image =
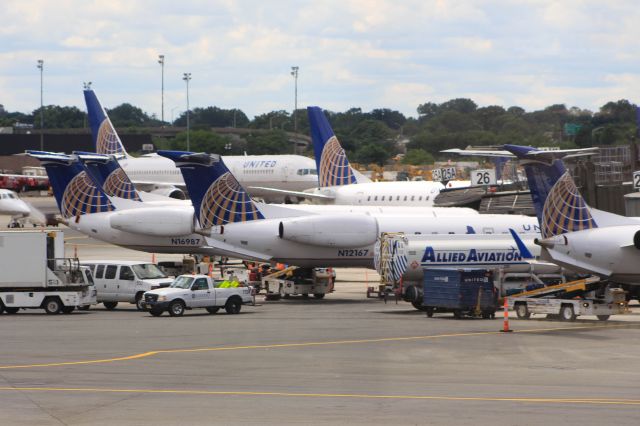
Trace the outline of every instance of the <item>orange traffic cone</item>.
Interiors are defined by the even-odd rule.
[[[514,331],[510,329],[509,326],[508,304],[508,300],[506,296],[504,299],[503,309],[504,313],[503,329],[499,331],[504,332],[510,332]]]

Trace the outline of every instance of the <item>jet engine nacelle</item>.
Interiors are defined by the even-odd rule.
[[[114,212],[110,219],[110,224],[112,228],[141,235],[160,237],[167,237],[188,235],[193,233],[193,212],[183,208],[169,207],[150,207],[148,208],[143,208],[119,211]]]
[[[378,233],[378,224],[375,218],[367,215],[317,215],[292,218],[281,221],[279,225],[279,238],[300,243],[321,246],[360,247],[374,244]]]
[[[166,186],[162,187],[159,187],[153,190],[149,191],[150,193],[163,196],[181,200],[185,200],[186,196],[185,192],[178,188],[174,186]]]
[[[635,248],[640,250],[640,231],[638,231],[634,234],[633,241]]]

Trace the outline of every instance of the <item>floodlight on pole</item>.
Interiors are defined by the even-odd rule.
[[[187,113],[187,151],[190,151],[190,120],[189,97],[189,82],[191,79],[191,73],[183,73],[183,79],[186,83],[186,87]]]
[[[161,120],[164,126],[164,70],[165,56],[163,55],[159,55],[158,58],[158,62],[161,66]]]
[[[40,71],[40,151],[44,151],[43,134],[44,125],[43,127],[44,120],[43,99],[43,71],[44,65],[43,67],[44,62],[41,58],[37,62],[37,67]]]

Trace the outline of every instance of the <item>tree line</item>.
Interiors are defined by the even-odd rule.
[[[403,161],[408,164],[430,164],[438,157],[440,150],[470,146],[501,145],[507,143],[537,146],[559,146],[564,148],[624,144],[634,141],[637,133],[636,115],[637,107],[626,99],[605,103],[597,112],[559,104],[552,105],[540,110],[528,112],[517,106],[505,107],[494,105],[480,108],[472,99],[456,98],[442,103],[426,102],[417,107],[418,118],[407,117],[398,111],[383,108],[365,112],[360,108],[352,108],[342,112],[325,112],[334,130],[352,161],[364,164],[377,163],[382,165],[401,152],[406,152]],[[282,110],[265,113],[250,119],[241,109],[225,109],[211,106],[203,108],[194,108],[190,113],[190,149],[222,153],[280,154],[293,152],[288,132],[293,132],[295,121],[298,133],[309,135],[309,125],[305,109],[296,110],[294,117],[292,112]],[[108,110],[109,118],[117,128],[138,132],[148,128],[164,126],[186,127],[186,111],[170,123],[165,123],[127,102]],[[75,107],[48,105],[43,110],[45,129],[87,128],[86,113]],[[40,107],[29,114],[8,111],[0,104],[0,127],[10,127],[19,123],[31,125],[37,130],[40,125]],[[187,135],[183,132],[170,140],[153,140],[159,148],[185,149]],[[211,128],[232,127],[263,130],[255,133],[249,132],[241,137],[216,134]],[[304,154],[313,155],[311,148]]]

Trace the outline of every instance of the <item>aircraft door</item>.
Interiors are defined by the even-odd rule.
[[[191,291],[192,301],[191,306],[196,307],[201,307],[212,306],[215,302],[215,298],[214,293],[209,287],[208,282],[206,278],[199,278],[193,283],[191,287]]]
[[[288,180],[288,166],[284,166],[282,169],[283,176],[282,181],[283,182],[287,182]]]

